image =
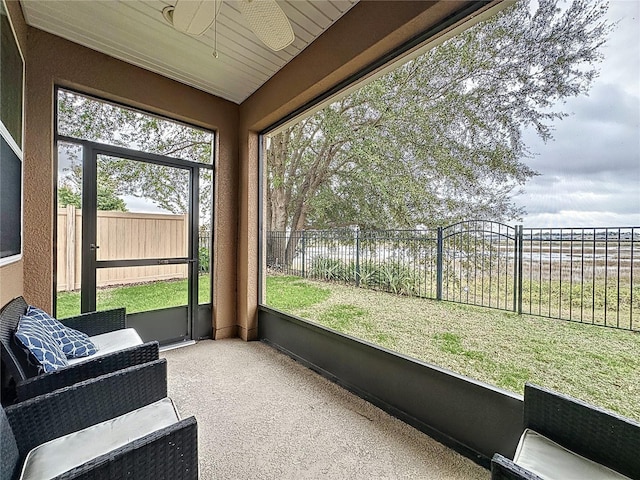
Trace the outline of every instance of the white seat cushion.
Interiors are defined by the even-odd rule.
[[[546,480],[584,480],[589,479],[610,480],[629,479],[625,476],[575,453],[554,442],[533,430],[525,429],[520,439],[514,458],[514,463],[537,475]]]
[[[71,359],[67,360],[69,365],[79,363],[130,347],[143,344],[142,340],[134,328],[127,328],[89,337],[91,341],[95,344],[98,349],[97,353],[90,356]]]
[[[179,416],[172,402],[168,397],[159,401],[110,420],[50,441],[31,450],[27,455],[20,479],[29,480],[45,480],[53,478],[96,457],[107,453],[165,427],[169,426],[179,421]]]

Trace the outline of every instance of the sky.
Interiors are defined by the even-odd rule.
[[[611,0],[607,19],[620,22],[603,48],[604,59],[600,66],[600,75],[594,82],[588,96],[568,100],[561,108],[572,115],[554,123],[553,140],[545,144],[531,131],[525,132],[525,142],[536,157],[525,162],[540,174],[525,184],[523,193],[515,198],[516,203],[527,211],[521,222],[526,227],[571,227],[640,226],[640,0]]]
[[[525,162],[540,175],[529,180],[523,188],[524,192],[514,198],[515,203],[527,210],[520,223],[527,227],[617,227],[640,226],[640,0],[611,0],[607,16],[609,20],[619,24],[603,47],[604,59],[599,65],[600,74],[593,84],[588,96],[569,99],[560,109],[572,115],[554,123],[553,140],[544,144],[533,131],[525,131],[525,142],[535,156]],[[130,211],[164,212],[150,202],[127,195],[124,199]]]

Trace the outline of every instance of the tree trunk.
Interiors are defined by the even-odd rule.
[[[266,194],[267,198],[268,217],[266,247],[267,265],[276,268],[287,263],[285,259],[287,222],[288,212],[286,185],[284,179],[284,173],[286,162],[286,156],[288,152],[288,135],[286,131],[271,138],[271,145],[267,152],[268,186]]]

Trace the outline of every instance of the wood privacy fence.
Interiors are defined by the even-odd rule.
[[[186,257],[188,253],[188,215],[153,214],[125,212],[97,211],[97,243],[100,247],[97,252],[97,260],[119,260],[153,258]],[[81,288],[82,246],[82,211],[71,206],[58,209],[57,256],[57,291],[77,290]],[[187,269],[185,265],[156,265],[152,266],[106,268],[97,270],[97,286],[102,286],[141,283],[159,280],[187,278]]]

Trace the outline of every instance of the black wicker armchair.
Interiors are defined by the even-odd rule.
[[[591,474],[587,476],[576,473],[578,469],[570,466],[572,478],[619,478],[623,476],[633,479],[640,479],[640,423],[594,406],[577,399],[534,385],[526,384],[524,399],[524,429],[535,434],[554,449],[561,450],[561,455],[580,456],[579,463],[586,459],[587,469],[602,468],[613,470],[596,475]],[[529,458],[520,462],[523,443],[522,438],[513,461],[499,454],[494,455],[491,465],[491,478],[495,480],[500,479],[529,479],[533,480],[553,478],[567,479],[567,464],[557,458],[556,453],[545,448],[530,451],[541,457],[532,459],[541,467],[535,472],[531,471],[536,469],[525,466],[532,461],[530,452]]]
[[[166,360],[162,359],[85,381],[8,407],[0,412],[1,471],[0,480],[15,480],[36,474],[37,478],[78,479],[184,479],[196,480],[198,476],[197,423],[194,417],[180,420],[175,412],[167,418],[158,414],[157,404],[167,405]],[[146,426],[141,420],[147,414]]]
[[[3,377],[2,381],[3,393],[2,404],[6,405],[16,400],[20,401],[58,389],[85,380],[116,371],[134,365],[159,359],[159,346],[157,342],[150,342],[127,348],[48,373],[40,374],[29,358],[22,346],[18,345],[14,336],[20,316],[25,314],[28,306],[23,297],[17,297],[0,310],[0,342]],[[67,326],[93,336],[126,328],[126,317],[124,308],[106,311],[94,312],[60,320]],[[10,378],[15,382],[9,385]]]

